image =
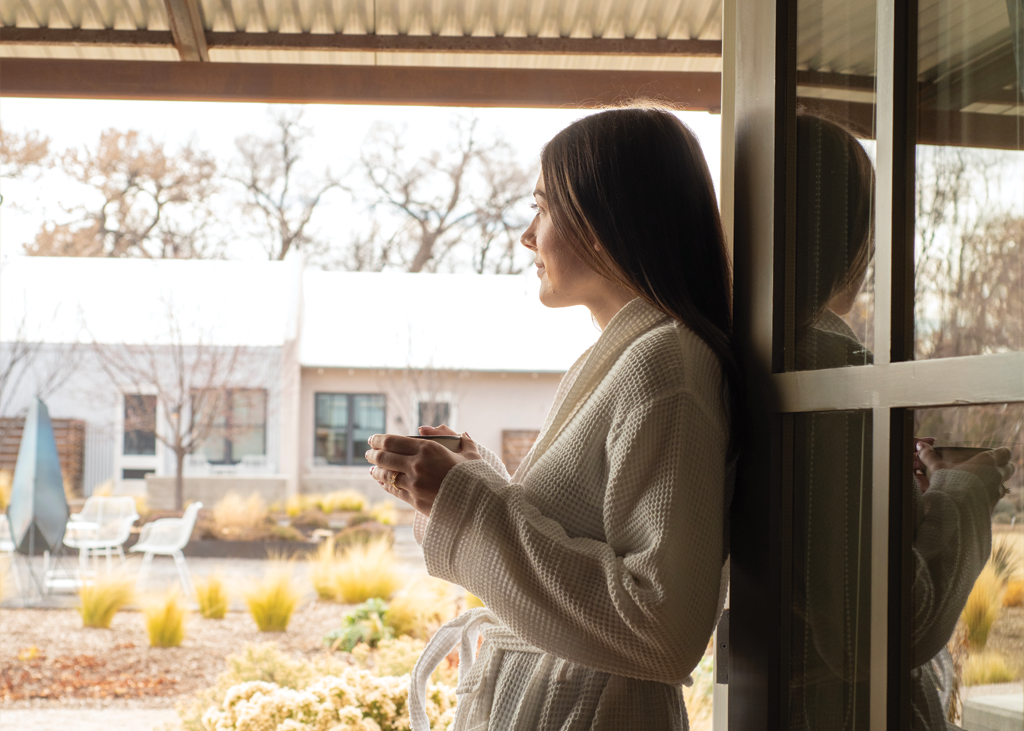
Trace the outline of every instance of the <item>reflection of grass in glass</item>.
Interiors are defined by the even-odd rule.
[[[712,655],[708,654],[703,657],[696,668],[692,672],[693,684],[690,688],[683,687],[684,699],[690,722],[690,731],[710,731],[712,718],[714,679]]]
[[[994,651],[989,650],[969,655],[964,666],[963,677],[963,682],[965,686],[994,684],[1012,682],[1020,677],[1020,669],[1009,664],[1004,656]]]
[[[180,646],[185,636],[184,624],[186,612],[177,589],[173,589],[161,599],[153,602],[144,609],[144,619],[151,647],[167,648]]]
[[[1024,605],[1024,581],[1017,580],[1009,583],[1003,597],[1002,605],[1005,607],[1019,607]]]
[[[1019,541],[1014,539],[1019,537],[1004,534],[994,538],[989,562],[996,576],[1004,586],[1019,576],[1021,561]]]
[[[973,652],[983,650],[987,642],[989,633],[1000,613],[1002,585],[991,566],[987,565],[976,581],[967,600],[962,617],[968,629],[968,641]]]

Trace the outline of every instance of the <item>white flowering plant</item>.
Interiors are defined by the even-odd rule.
[[[408,700],[409,679],[408,675],[378,677],[366,670],[349,668],[338,674],[323,677],[300,690],[264,681],[244,682],[229,689],[220,705],[211,707],[202,715],[202,731],[410,731]],[[456,699],[454,688],[446,685],[430,683],[428,687],[426,708],[432,731],[447,731],[453,724]]]

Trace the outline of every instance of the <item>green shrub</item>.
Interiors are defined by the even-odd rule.
[[[91,584],[83,584],[79,591],[79,611],[82,617],[84,627],[108,629],[116,612],[135,600],[134,581],[120,573],[99,574]]]
[[[151,602],[144,610],[144,619],[151,647],[167,648],[180,646],[185,636],[184,626],[186,614],[179,592],[175,589],[167,593],[161,600]]]
[[[380,641],[392,636],[391,629],[386,625],[387,603],[380,599],[370,599],[343,615],[341,627],[328,633],[324,638],[324,643],[334,650],[351,651],[357,644],[364,643],[373,647]]]

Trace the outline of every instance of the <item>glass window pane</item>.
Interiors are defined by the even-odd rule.
[[[438,401],[421,401],[418,405],[418,425],[438,426],[444,424],[449,424],[450,416],[450,403]]]
[[[346,464],[347,458],[348,426],[348,394],[328,394],[320,393],[315,395],[315,434],[314,457],[324,459],[327,464],[341,465]]]
[[[870,580],[872,412],[828,412],[795,415],[795,478],[793,540],[793,613],[790,696],[791,730],[855,730],[867,728],[870,666]]]
[[[936,0],[919,4],[919,119],[916,158],[915,283],[915,358],[924,359],[1022,350],[1024,337],[1024,124],[1020,70],[1024,49],[1024,4],[1019,0]]]
[[[1016,403],[922,409],[915,411],[915,435],[935,441],[935,459],[915,459],[912,613],[914,672],[914,714],[926,721],[925,728],[944,728],[943,719],[971,727],[970,717],[1000,712],[998,706],[1016,707],[1016,725],[1021,725],[1022,675],[1024,668],[1024,608],[1021,604],[1024,574],[1024,545],[1021,460],[1024,404]],[[993,453],[979,455],[985,448],[1007,447],[1018,471],[1004,483],[1010,492],[1004,495],[1003,478],[993,467]]]
[[[802,0],[798,4],[797,39],[797,110],[795,300],[792,326],[794,345],[793,366],[797,371],[869,364],[872,360],[873,334],[873,171],[875,116],[875,3],[870,1]]]
[[[156,423],[157,397],[152,395],[126,394],[124,398],[125,404],[123,454],[128,455],[155,455],[156,441]]]
[[[357,464],[368,464],[363,455],[369,448],[368,442],[369,436],[386,432],[385,411],[386,398],[382,395],[378,394],[356,394],[354,399],[353,440],[353,461]]]

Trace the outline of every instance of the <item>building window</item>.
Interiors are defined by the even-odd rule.
[[[193,395],[192,408],[199,429],[209,428],[209,435],[204,441],[200,450],[210,464],[238,464],[245,456],[266,454],[266,426],[267,394],[265,389],[228,389],[221,391],[206,390]]]
[[[385,411],[386,399],[383,394],[354,394],[316,393],[315,398],[315,430],[314,457],[331,465],[368,465],[363,455],[369,447],[367,439],[374,434],[383,433],[386,429]]]
[[[526,456],[539,435],[539,430],[502,430],[502,460],[510,475],[514,475],[520,464]]]
[[[420,401],[418,404],[418,425],[432,426],[449,425],[451,410],[451,403],[443,401]]]
[[[123,455],[156,455],[156,436],[155,431],[156,423],[157,397],[154,395],[126,394],[124,398],[124,432]]]
[[[140,469],[126,468],[122,470],[122,479],[145,479],[147,475],[155,474],[155,469]]]

